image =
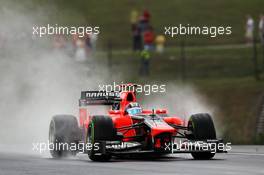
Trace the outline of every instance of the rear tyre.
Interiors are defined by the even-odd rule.
[[[76,148],[78,143],[80,139],[80,131],[78,125],[77,118],[71,115],[57,115],[52,117],[52,119],[50,123],[49,132],[49,142],[53,145],[51,146],[50,144],[50,152],[52,157],[55,158],[60,158],[68,156],[75,156],[77,152],[77,150],[72,150],[71,151],[70,146],[75,144]]]
[[[202,113],[200,114],[195,114],[191,116],[188,123],[188,127],[192,130],[192,134],[191,139],[196,140],[201,140],[216,139],[216,133],[213,121],[210,115],[206,113]],[[191,153],[191,154],[194,159],[201,160],[206,160],[210,159],[214,157],[215,153],[207,152],[193,152],[195,153]]]
[[[111,141],[115,140],[116,136],[116,131],[115,129],[111,118],[107,116],[93,116],[89,124],[87,134],[87,143],[92,146],[91,147],[88,151],[88,155],[91,160],[96,161],[108,161],[112,158],[110,154],[106,152],[106,141]]]

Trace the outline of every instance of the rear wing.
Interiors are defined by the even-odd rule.
[[[81,93],[81,97],[79,101],[79,106],[82,107],[80,106],[97,105],[113,105],[113,104],[121,101],[120,94],[120,92],[116,92],[112,91],[111,92],[103,91],[82,91]]]

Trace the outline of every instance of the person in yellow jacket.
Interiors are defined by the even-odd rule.
[[[131,25],[133,25],[137,23],[138,21],[139,15],[137,10],[133,9],[131,12],[130,17],[130,21]]]
[[[163,53],[164,49],[165,42],[166,40],[164,35],[158,35],[155,40],[156,46],[156,51],[159,53]]]

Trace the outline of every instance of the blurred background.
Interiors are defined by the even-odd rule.
[[[205,0],[201,1],[191,0],[164,0],[160,1],[144,0],[33,0],[0,0],[0,94],[1,98],[0,107],[0,135],[2,143],[9,143],[29,141],[47,138],[49,120],[55,113],[78,113],[78,100],[81,90],[91,90],[97,88],[99,84],[110,84],[114,81],[122,83],[157,84],[166,84],[167,93],[140,97],[146,107],[167,107],[171,113],[179,115],[190,115],[196,112],[208,112],[214,115],[219,136],[235,144],[264,144],[264,16],[264,1],[260,0]],[[195,26],[232,26],[232,35],[220,35],[214,38],[204,35],[188,35],[171,37],[164,35],[164,26],[178,26],[179,24]],[[87,35],[83,38],[76,35],[52,35],[40,37],[32,35],[32,26],[48,26],[46,24],[62,26],[100,26],[100,35]]]

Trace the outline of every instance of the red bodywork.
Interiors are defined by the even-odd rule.
[[[130,126],[137,123],[138,122],[137,120],[133,120],[131,116],[127,115],[125,111],[126,106],[131,102],[135,102],[137,101],[135,93],[132,91],[127,91],[123,92],[120,92],[120,96],[121,100],[119,104],[119,109],[117,110],[110,109],[107,114],[111,117],[114,124],[115,128],[119,128],[127,126]],[[161,123],[152,127],[151,128],[150,136],[153,138],[163,133],[167,133],[171,135],[175,135],[177,133],[177,129],[174,128],[169,125],[170,124],[178,125],[182,126],[183,124],[183,120],[176,116],[172,117],[166,116],[167,117],[163,117],[164,123]],[[80,107],[79,112],[80,113],[79,117],[80,127],[84,129],[86,133],[89,123],[91,119],[91,115],[86,107]],[[133,140],[133,137],[136,136],[136,129],[131,129],[127,131],[123,130],[119,131],[124,135],[123,141],[129,141]],[[159,109],[154,111],[155,114],[160,115],[167,115],[167,110],[161,109]],[[151,110],[144,110],[143,108],[143,114],[151,114],[154,112]]]

